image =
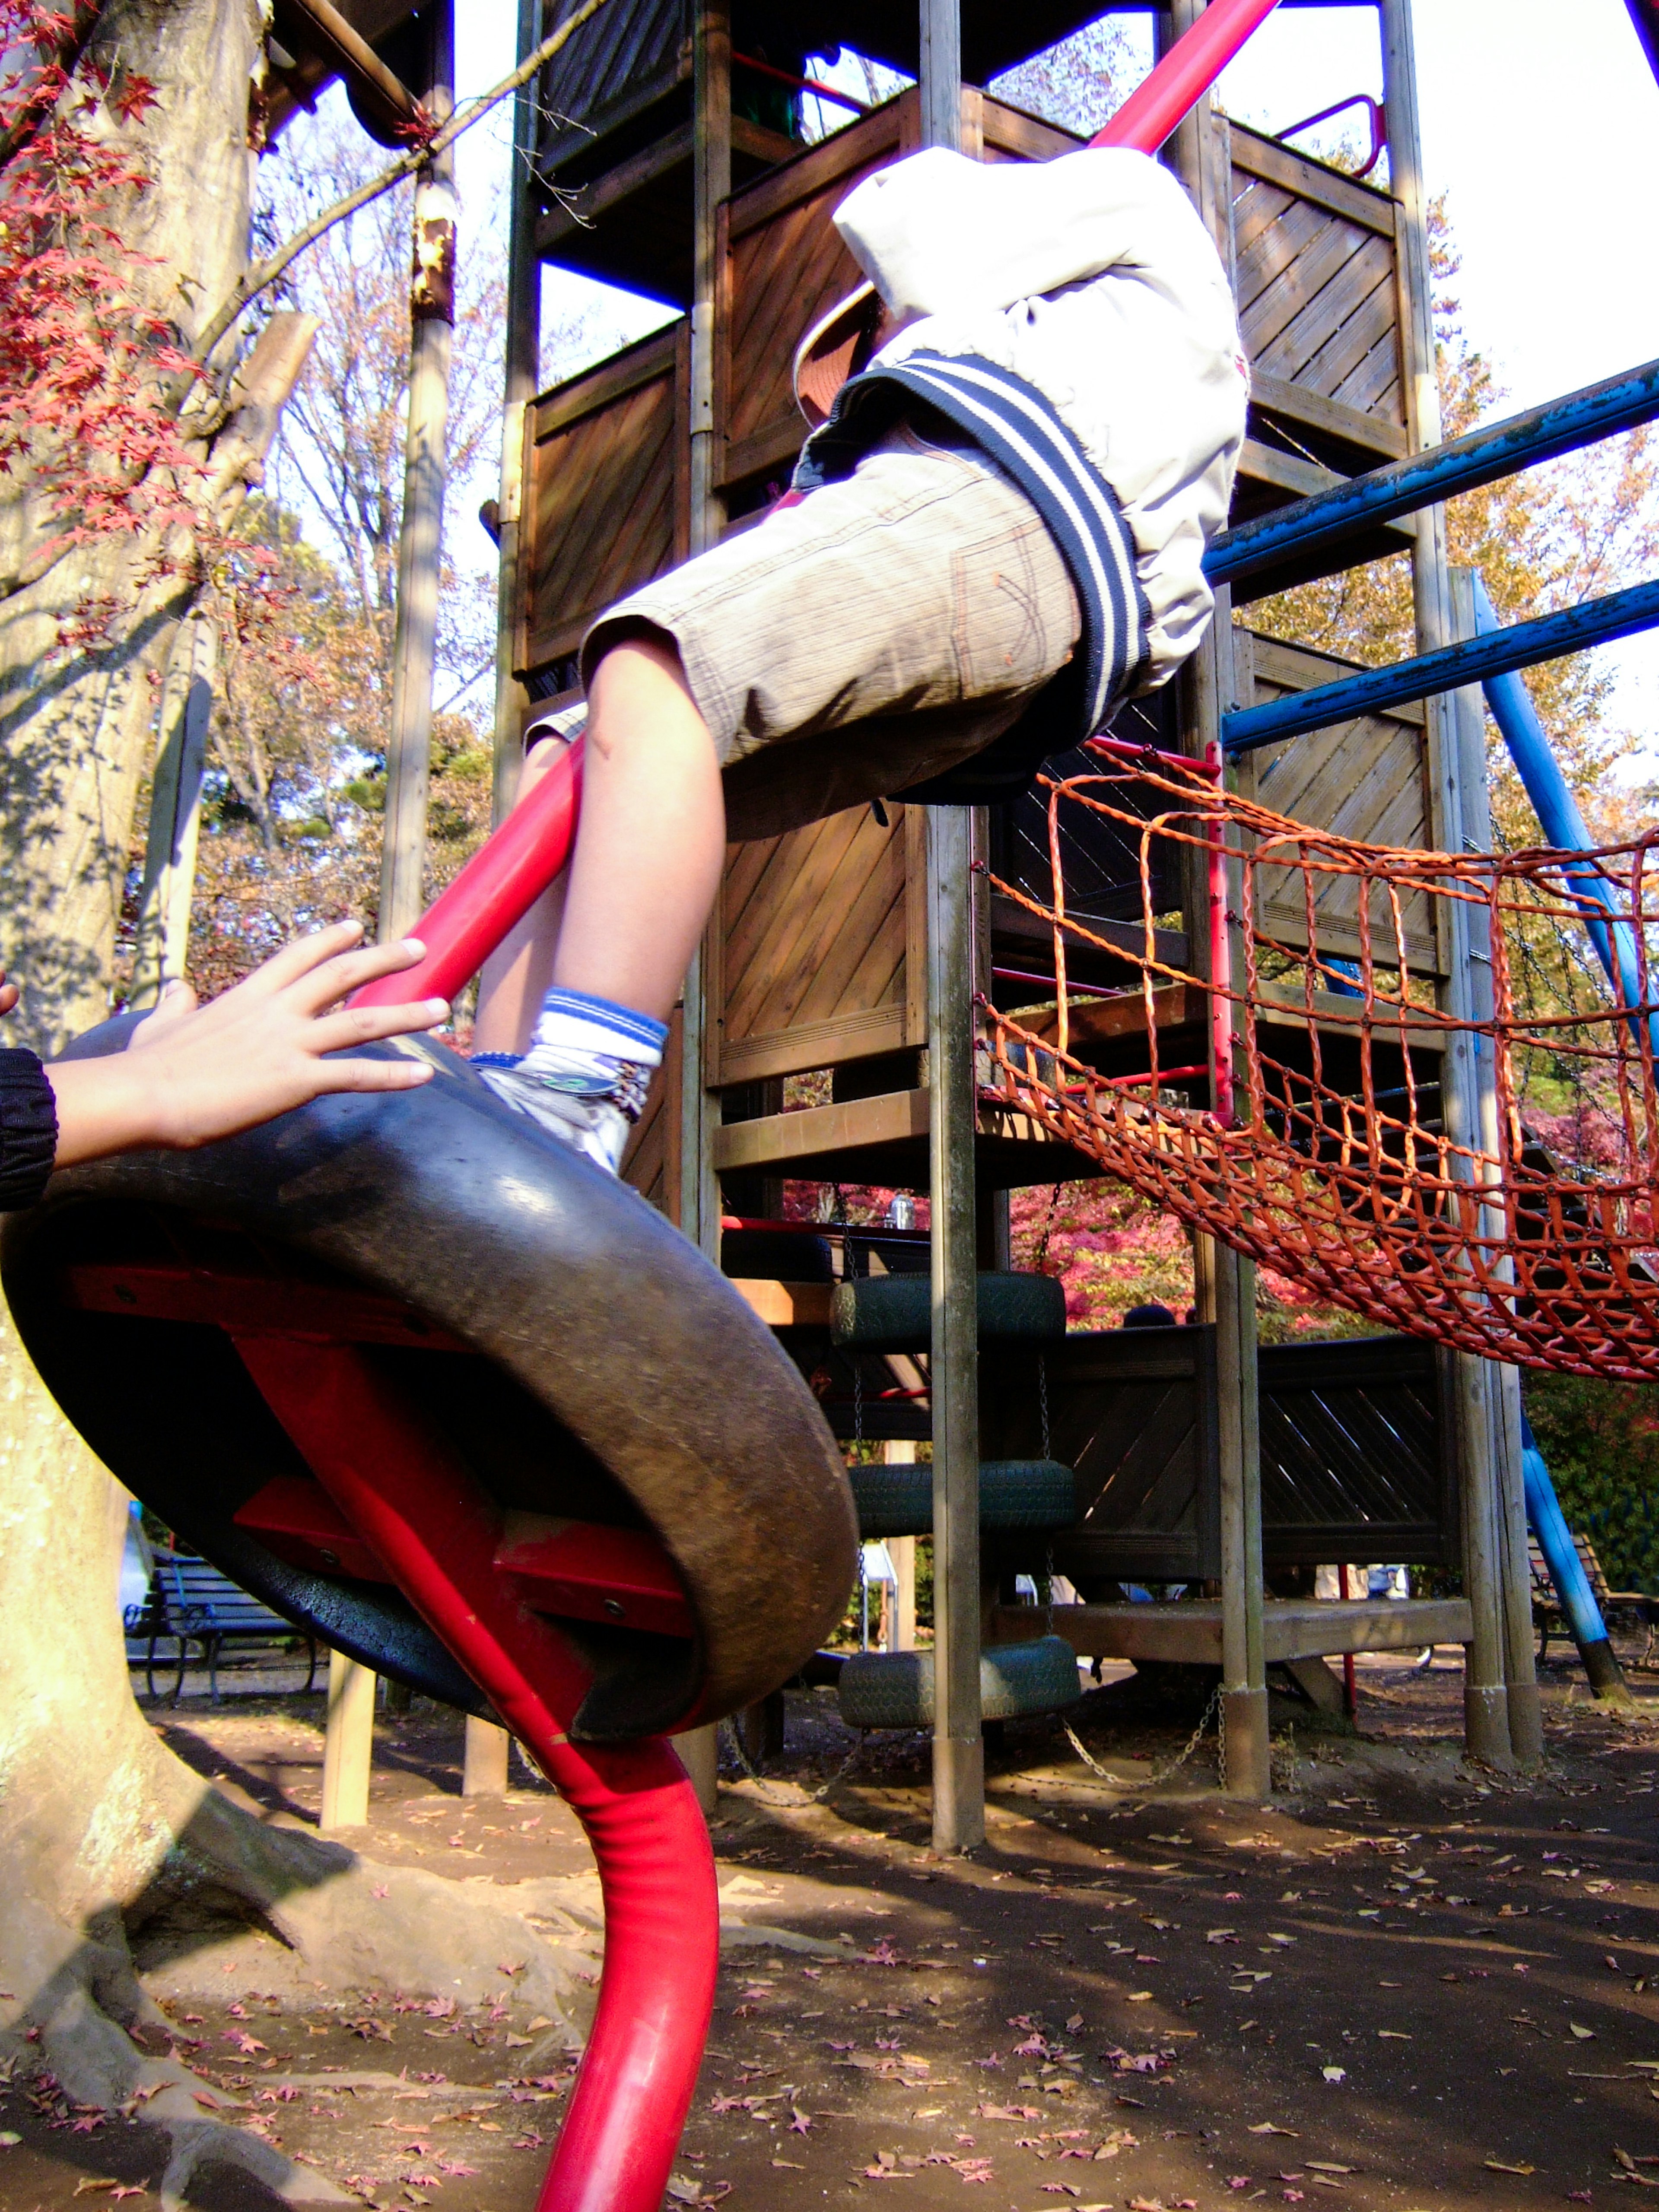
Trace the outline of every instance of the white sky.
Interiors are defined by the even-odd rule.
[[[1659,231],[1651,220],[1651,154],[1659,130],[1659,93],[1620,0],[1417,0],[1416,23],[1425,179],[1431,191],[1444,191],[1463,259],[1461,290],[1466,332],[1493,362],[1516,409],[1659,356]],[[1276,130],[1354,91],[1381,92],[1376,12],[1364,5],[1285,11],[1268,21],[1221,82],[1227,108],[1241,118]],[[513,0],[469,0],[460,58],[462,97],[486,88],[513,65]],[[1659,636],[1612,647],[1621,676],[1618,711],[1634,730],[1659,732]],[[505,139],[479,132],[459,150],[462,189],[478,208],[505,169]],[[550,275],[549,308],[573,312],[592,289]],[[629,332],[622,317],[605,336],[615,343]]]

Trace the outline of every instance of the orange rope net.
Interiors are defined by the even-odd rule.
[[[985,1010],[991,1064],[984,1098],[1029,1118],[1186,1222],[1376,1322],[1502,1361],[1635,1380],[1659,1376],[1659,1253],[1652,1184],[1659,1152],[1648,931],[1659,921],[1655,838],[1591,855],[1441,854],[1370,846],[1291,822],[1224,789],[1202,765],[1118,745],[1093,747],[1100,770],[1047,780],[1048,865],[1037,892],[992,874],[993,888],[1049,926],[1056,983],[1042,1004]],[[1138,859],[1140,915],[1115,921],[1067,905],[1067,857],[1093,837]],[[1618,994],[1595,957],[1583,884],[1593,876],[1612,911]],[[1208,976],[1179,934],[1182,882],[1188,912],[1213,913]]]

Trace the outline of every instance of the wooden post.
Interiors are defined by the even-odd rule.
[[[414,207],[410,362],[379,923],[381,941],[407,933],[424,908],[423,877],[442,524],[447,473],[447,421],[454,298],[455,209],[453,154],[445,154],[417,175]],[[453,0],[441,0],[430,15],[425,104],[441,119],[453,106]]]
[[[927,863],[933,1332],[932,1362],[935,1696],[933,1783],[933,1841],[940,1852],[969,1850],[984,1840],[984,1760],[980,1686],[979,1480],[973,882],[974,823],[972,809],[946,806],[928,810]],[[921,128],[923,146],[959,149],[962,143],[959,0],[919,0]]]
[[[1264,1645],[1255,1263],[1209,1237],[1194,1241],[1194,1296],[1199,1318],[1217,1327],[1217,1429],[1219,1455],[1223,1667],[1221,1724],[1223,1787],[1232,1794],[1260,1799],[1271,1792],[1271,1759]],[[1232,224],[1225,131],[1207,94],[1184,120],[1171,141],[1166,157],[1185,185],[1230,270],[1233,261]],[[1218,741],[1221,713],[1236,703],[1231,594],[1219,590],[1210,629],[1182,678],[1186,750],[1203,758]],[[1200,872],[1188,888],[1188,928],[1200,961],[1208,961],[1207,884]],[[1174,0],[1156,27],[1162,49],[1183,35],[1205,11],[1206,0]],[[1230,872],[1229,905],[1239,905],[1235,868]],[[1243,966],[1234,924],[1233,967]]]
[[[731,189],[731,30],[726,0],[696,0],[693,27],[693,294],[690,325],[690,548],[693,556],[719,544],[724,526],[717,427],[714,411],[718,284],[718,214]],[[712,1157],[720,1103],[706,1085],[711,1039],[707,982],[712,963],[700,948],[687,975],[683,1005],[679,1227],[718,1264],[721,1202]],[[676,1743],[706,1814],[713,1814],[718,1802],[718,1736],[713,1727],[683,1734]],[[709,929],[719,927],[718,907]]]
[[[1502,1369],[1461,1352],[1453,1359],[1455,1426],[1463,1525],[1465,1593],[1471,1605],[1474,1635],[1466,1650],[1465,1708],[1466,1744],[1471,1754],[1495,1765],[1507,1765],[1516,1747],[1510,1687],[1506,1508],[1503,1475]],[[1491,849],[1491,824],[1485,753],[1485,705],[1478,690],[1467,687],[1449,696],[1440,785],[1441,843],[1449,849]],[[1443,1095],[1448,1131],[1453,1140],[1496,1152],[1497,1108],[1492,1057],[1471,1032],[1452,1036],[1443,1063]],[[1488,1020],[1493,1010],[1489,926],[1485,915],[1455,901],[1447,917],[1445,1008],[1457,1020]],[[1452,635],[1475,635],[1472,575],[1467,569],[1447,569],[1447,589]],[[1512,1702],[1525,1730],[1525,1694]],[[1530,1655],[1530,1599],[1526,1634]]]
[[[504,1796],[507,1789],[511,1739],[508,1732],[499,1725],[469,1713],[465,1717],[462,1787],[462,1796]]]
[[[538,388],[541,265],[533,244],[537,208],[531,181],[537,138],[537,84],[532,79],[514,97],[509,219],[504,404],[500,494],[498,501],[499,572],[493,820],[498,825],[514,803],[521,763],[520,729],[526,696],[514,675],[516,621],[521,583],[519,575],[526,410]],[[544,0],[518,0],[517,58],[520,64],[542,42]]]
[[[941,1852],[969,1849],[984,1839],[983,1754],[980,1692],[980,1580],[974,1048],[971,890],[971,809],[941,805],[929,810],[927,853],[933,1334],[932,1363],[935,1692],[933,1789],[933,1843]]]
[[[323,1833],[368,1823],[376,1677],[373,1670],[333,1650],[330,1655],[320,1827]]]
[[[154,1007],[166,985],[185,975],[200,818],[200,799],[218,653],[218,626],[210,614],[198,610],[182,622],[170,653],[163,681],[159,717],[159,738],[136,933],[133,981],[128,1005],[136,1009]]]
[[[1472,1755],[1493,1765],[1510,1765],[1510,1730],[1504,1656],[1504,1542],[1493,1413],[1493,1366],[1468,1352],[1452,1352],[1451,1397],[1462,1524],[1464,1594],[1474,1618],[1474,1635],[1464,1650],[1464,1741]],[[1449,850],[1492,848],[1482,700],[1478,690],[1459,690],[1449,699],[1440,778],[1440,842]],[[1490,1056],[1466,1030],[1449,1036],[1443,1066],[1443,1102],[1452,1142],[1490,1149],[1498,1131]],[[1448,972],[1442,1002],[1455,1021],[1472,1022],[1491,1016],[1491,948],[1483,916],[1453,899],[1442,950]],[[1475,635],[1475,609],[1468,572],[1452,568],[1446,576],[1453,635]]]
[[[892,1649],[899,1650],[915,1650],[916,1607],[916,1539],[912,1536],[888,1539],[888,1550],[895,1566],[896,1583]],[[914,1464],[915,1458],[915,1443],[904,1440],[892,1440],[884,1444],[882,1454],[887,1464]]]
[[[1540,1762],[1544,1751],[1541,1707],[1535,1672],[1528,1528],[1525,1508],[1519,1374],[1516,1367],[1487,1363],[1499,1503],[1498,1525],[1504,1607],[1507,1715],[1511,1749],[1517,1763],[1528,1768]]]

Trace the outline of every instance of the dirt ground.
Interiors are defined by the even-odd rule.
[[[1011,1727],[993,1755],[988,1844],[946,1863],[928,1850],[924,1746],[881,1738],[816,1802],[851,1747],[827,1692],[791,1695],[785,1758],[758,1784],[731,1769],[714,1828],[726,1936],[714,2032],[671,2198],[781,2212],[881,2197],[890,2182],[910,2212],[974,2206],[1200,2212],[1259,2201],[1404,2212],[1605,2203],[1659,2183],[1659,1874],[1652,1843],[1659,1761],[1659,1675],[1632,1673],[1641,1715],[1620,1723],[1591,1705],[1576,1664],[1546,1674],[1547,1770],[1528,1782],[1471,1771],[1459,1759],[1462,1674],[1447,1651],[1427,1674],[1362,1660],[1358,1733],[1282,1709],[1272,1808],[1238,1808],[1216,1793],[1212,1738],[1164,1780],[1193,1717],[1149,1705],[1133,1680],[1108,1680],[1070,1717],[1109,1779],[1091,1773],[1053,1723]],[[529,2212],[555,2136],[575,2054],[515,1999],[507,1960],[499,2004],[459,2014],[382,1989],[338,2001],[298,1980],[271,1938],[232,1925],[151,1930],[142,1963],[183,2055],[272,2141],[379,2207]],[[459,1719],[423,1707],[380,1725],[368,1855],[479,1882],[582,1872],[586,1847],[556,1799],[518,1766],[506,1798],[461,1800]],[[0,2099],[0,2205],[8,2212],[61,2212],[78,2200],[154,2202],[163,2147],[142,2121],[71,2112],[22,2069]],[[268,1819],[313,1822],[320,1795],[321,1698],[255,1694],[234,1674],[219,1707],[192,1693],[155,1723],[200,1771]],[[191,2201],[209,2212],[270,2212],[261,2190],[222,2166],[199,2175]]]

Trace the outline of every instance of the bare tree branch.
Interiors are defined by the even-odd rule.
[[[459,111],[430,138],[399,156],[380,174],[323,211],[274,253],[246,272],[233,295],[213,314],[192,349],[194,359],[204,362],[250,302],[277,279],[306,249],[336,226],[437,157],[505,98],[529,82],[605,1],[585,0],[585,3],[506,78]]]

